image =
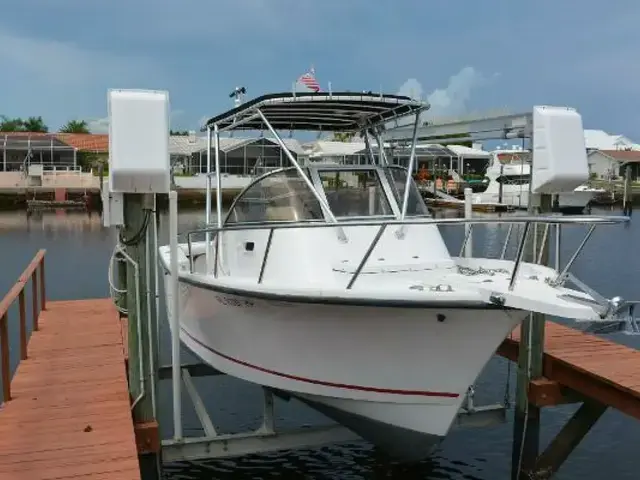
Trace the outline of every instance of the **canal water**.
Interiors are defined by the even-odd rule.
[[[292,451],[234,459],[170,465],[164,472],[169,479],[264,479],[278,477],[297,479],[445,479],[496,480],[509,478],[511,451],[511,411],[507,423],[489,428],[454,430],[433,457],[417,465],[407,466],[394,464],[367,444],[331,446],[313,450]],[[116,231],[104,228],[98,214],[51,212],[28,216],[23,212],[0,212],[0,297],[5,294],[39,248],[47,249],[47,295],[50,300],[108,297],[107,266],[116,238]],[[640,236],[640,218],[628,225],[598,227],[572,270],[577,276],[608,297],[619,295],[631,299],[640,298],[640,258],[637,253]],[[640,423],[614,411],[608,411],[566,463],[556,478],[594,480],[605,478],[634,479],[638,478],[637,447],[640,443]],[[259,388],[231,378],[194,379],[211,412],[218,431],[231,433],[259,427],[261,412],[261,394]],[[504,359],[494,358],[486,368],[477,385],[476,404],[502,401],[510,378],[510,393],[513,400],[514,370]],[[294,426],[328,423],[324,417],[295,402],[286,403],[276,400],[277,426]],[[543,447],[576,409],[575,405],[544,409],[542,439]],[[493,226],[474,231],[474,249],[497,254],[506,228]],[[160,391],[160,416],[164,436],[171,436],[171,395],[169,382],[163,382]],[[563,232],[562,257],[568,259],[586,231],[584,227],[570,227]],[[184,211],[180,216],[180,232],[203,224],[201,212]],[[198,422],[193,409],[185,397],[185,434],[198,435]],[[161,362],[169,365],[170,354],[168,327],[163,317]],[[17,311],[11,310],[12,361],[14,368],[17,362]],[[614,333],[608,337],[640,349],[640,338]],[[453,251],[460,249],[461,233],[445,231],[445,236]],[[166,216],[160,224],[161,243],[168,243]],[[593,214],[616,214],[620,212],[594,210]],[[188,352],[183,352],[185,361],[195,361]]]

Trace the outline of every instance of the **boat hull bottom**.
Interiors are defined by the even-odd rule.
[[[560,213],[568,215],[582,214],[588,206],[561,206],[559,207],[553,209],[553,210]]]
[[[428,458],[445,437],[458,409],[456,404],[389,404],[327,397],[319,395],[305,394],[268,386],[277,395],[284,399],[295,398],[315,410],[345,427],[377,447],[395,460],[405,463],[414,463]],[[400,425],[393,425],[374,417],[386,417],[393,410],[406,420],[401,423],[407,424],[407,415],[419,415],[436,423],[421,431],[413,430]],[[207,350],[182,332],[181,339],[185,346],[205,363],[223,371],[215,362]],[[367,410],[367,406],[375,410],[368,416],[357,413],[361,409]],[[412,410],[407,413],[406,408]],[[339,406],[331,405],[333,402]],[[442,433],[431,433],[437,431]]]
[[[413,463],[421,461],[429,457],[444,439],[445,436],[416,431],[389,424],[330,406],[323,402],[315,400],[308,396],[302,396],[291,393],[291,395],[320,413],[342,425],[372,444],[394,459],[406,463]]]

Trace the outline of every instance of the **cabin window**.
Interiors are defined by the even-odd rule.
[[[392,216],[393,212],[379,179],[376,171],[372,169],[344,170],[319,170],[318,173],[321,179],[327,201],[335,217],[358,217],[381,216]]]
[[[385,167],[384,171],[392,190],[399,208],[402,209],[407,173],[407,169],[400,167]],[[410,183],[410,188],[406,214],[409,216],[418,216],[425,215],[430,216],[429,211],[413,179]]]
[[[321,207],[313,193],[294,168],[276,171],[258,180],[244,191],[233,204],[225,223],[229,224],[248,223],[276,222],[320,220],[324,219]]]
[[[510,185],[524,185],[529,183],[530,179],[530,175],[502,175],[495,180],[499,183]]]

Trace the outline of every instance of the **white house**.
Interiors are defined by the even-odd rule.
[[[598,178],[607,179],[613,179],[624,175],[624,169],[629,163],[632,167],[632,178],[634,181],[638,180],[640,167],[640,150],[630,150],[604,149],[602,150],[592,150],[588,155],[589,170],[591,174],[595,174]]]
[[[588,129],[584,130],[585,142],[587,150],[640,150],[640,144],[635,143],[623,135],[612,135],[602,130],[593,130]]]

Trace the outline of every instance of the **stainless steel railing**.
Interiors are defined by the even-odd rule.
[[[509,290],[514,288],[517,276],[524,254],[527,237],[531,225],[543,224],[546,228],[542,243],[542,247],[548,236],[549,225],[554,225],[556,230],[555,270],[558,271],[560,267],[559,241],[562,225],[590,225],[589,230],[561,272],[551,281],[551,285],[560,285],[568,278],[567,273],[591,236],[596,226],[628,222],[630,218],[619,216],[523,216],[504,218],[448,218],[436,219],[420,217],[401,220],[388,219],[345,221],[338,224],[321,221],[291,222],[274,222],[233,224],[222,227],[212,226],[191,230],[183,233],[187,238],[190,272],[194,272],[194,257],[192,253],[192,236],[198,234],[213,233],[215,238],[219,233],[230,231],[269,230],[267,242],[258,277],[259,284],[262,280],[275,230],[285,229],[338,228],[361,226],[375,226],[379,227],[347,285],[346,289],[351,289],[361,273],[387,227],[392,226],[431,225],[454,225],[463,226],[470,223],[471,227],[465,237],[461,251],[463,252],[473,226],[481,224],[509,224],[509,229],[499,259],[504,259],[514,224],[525,225],[519,241],[510,277]],[[214,265],[214,276],[217,276],[218,250],[216,247]],[[538,264],[543,256],[538,255]]]

